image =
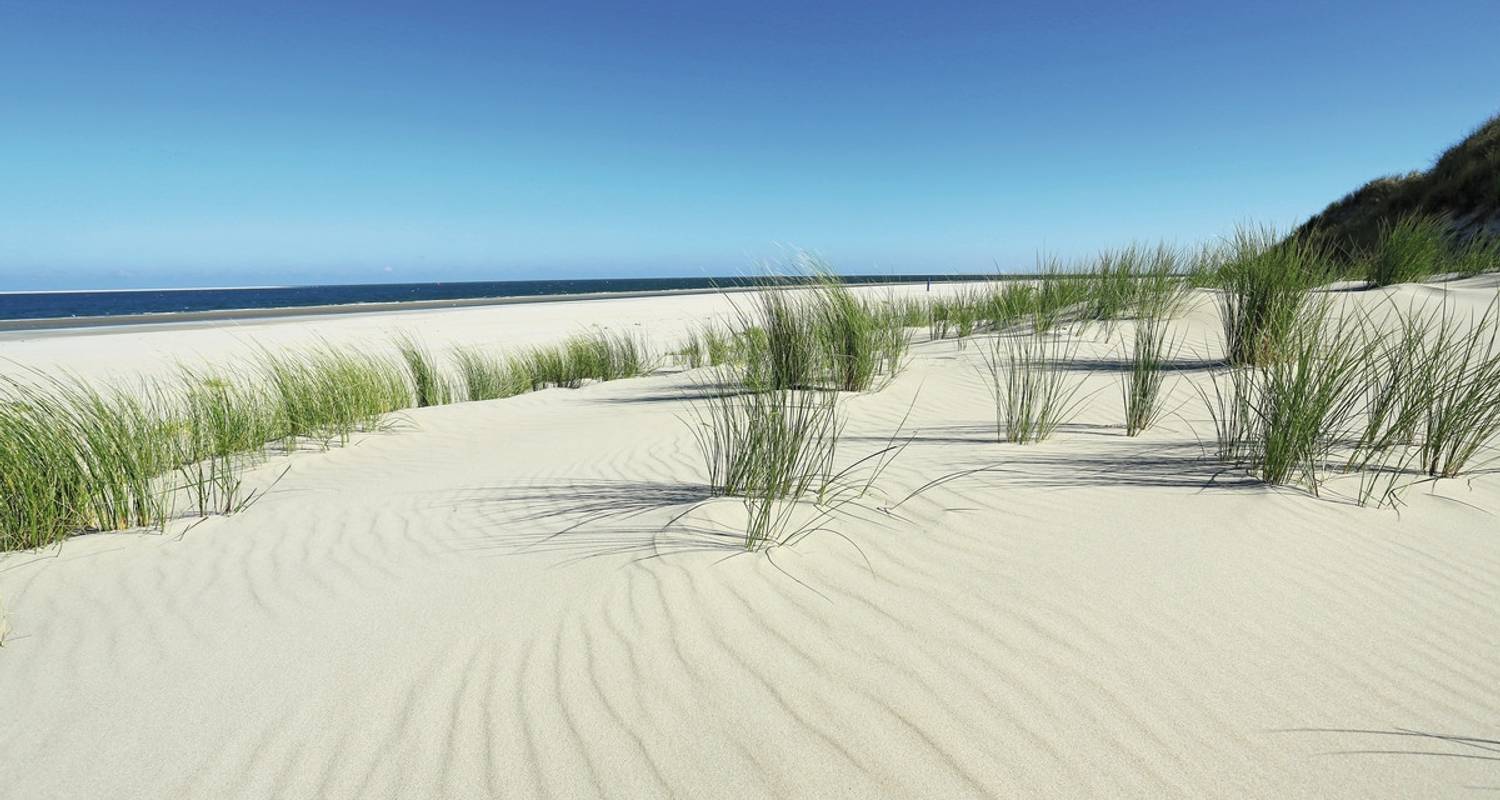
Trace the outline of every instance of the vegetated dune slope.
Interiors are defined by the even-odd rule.
[[[1500,114],[1480,125],[1465,138],[1445,151],[1428,170],[1377,178],[1335,202],[1300,226],[1299,233],[1315,233],[1342,251],[1353,252],[1370,247],[1378,238],[1381,228],[1411,214],[1446,218],[1461,237],[1480,231],[1500,236]]]
[[[257,479],[286,475],[250,510],[161,534],[91,535],[0,561],[0,587],[14,630],[0,653],[0,797],[940,797],[1019,796],[1421,797],[1500,785],[1492,751],[1419,733],[1500,739],[1500,476],[1414,487],[1400,514],[1258,485],[1209,465],[1197,437],[1209,436],[1197,391],[1220,345],[1212,300],[1203,294],[1175,327],[1189,348],[1172,395],[1177,414],[1137,439],[1123,436],[1115,360],[1128,329],[1082,334],[1086,406],[1053,440],[1026,446],[996,444],[977,342],[919,342],[910,367],[882,391],[847,399],[846,461],[884,445],[905,416],[909,444],[866,505],[794,547],[744,554],[729,539],[739,504],[721,499],[662,529],[701,495],[702,468],[684,420],[692,376],[671,374],[410,412],[401,431],[363,436],[350,448],[271,459]],[[1445,297],[1458,308],[1480,310],[1496,295],[1493,277],[1453,284],[1348,294],[1345,303]],[[893,507],[906,494],[944,473],[990,466]]]

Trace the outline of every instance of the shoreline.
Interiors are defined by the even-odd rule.
[[[702,288],[621,291],[429,300],[418,300],[214,310],[48,318],[42,317],[0,320],[0,334],[24,332],[53,332],[79,335],[131,327],[168,326],[207,323],[271,320],[366,314],[565,302],[739,293],[763,289],[758,286],[721,286]],[[914,281],[865,282],[858,285],[898,287],[922,284]]]

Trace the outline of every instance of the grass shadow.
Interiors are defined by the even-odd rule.
[[[483,521],[470,546],[474,549],[493,549],[514,552],[544,552],[564,554],[566,562],[626,553],[645,559],[678,552],[744,550],[743,533],[674,521],[713,497],[708,485],[676,482],[609,480],[582,480],[553,483],[534,483],[472,490],[458,500]]]

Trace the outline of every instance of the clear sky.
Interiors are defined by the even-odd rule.
[[[1133,239],[1199,242],[1246,220],[1292,225],[1373,176],[1419,168],[1500,107],[1500,1],[1073,3],[810,2],[536,3],[99,2],[0,0],[0,289],[737,274],[791,246],[818,251],[845,272],[1028,269],[1038,249],[1069,257]]]

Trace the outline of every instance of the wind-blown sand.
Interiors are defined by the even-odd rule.
[[[1080,347],[1089,398],[1080,416],[1051,441],[1022,447],[993,442],[993,406],[978,370],[980,345],[918,341],[910,367],[883,390],[847,399],[846,459],[879,447],[913,407],[905,430],[915,438],[880,484],[895,499],[941,474],[993,464],[996,469],[934,488],[889,513],[870,507],[793,547],[746,555],[707,534],[661,527],[700,496],[704,473],[683,417],[692,377],[676,373],[409,412],[400,431],[362,436],[349,448],[272,458],[256,476],[286,475],[250,510],[165,532],[83,535],[52,549],[0,557],[0,595],[12,628],[0,654],[0,796],[16,798],[445,797],[1443,797],[1500,787],[1500,747],[1449,742],[1409,732],[1500,739],[1500,480],[1495,473],[1414,488],[1399,515],[1220,475],[1202,456],[1201,363],[1171,389],[1180,413],[1136,440],[1123,436],[1115,360],[1126,325],[1109,340],[1092,330]],[[90,375],[163,370],[178,358],[229,358],[258,343],[359,339],[410,328],[434,343],[552,341],[587,324],[631,325],[669,342],[691,322],[728,309],[724,298],[696,296],[267,322],[253,326],[0,338],[0,354],[37,367],[68,366]],[[1459,307],[1480,309],[1495,296],[1493,279],[1353,294],[1348,303],[1447,295]],[[1200,358],[1218,351],[1214,306],[1203,296],[1177,327]]]

